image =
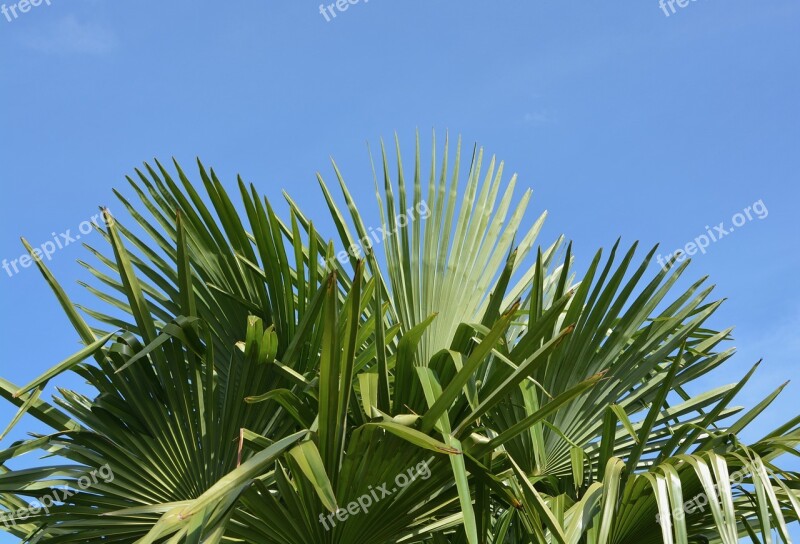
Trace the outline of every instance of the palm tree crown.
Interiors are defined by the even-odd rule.
[[[397,145],[397,165],[391,167],[385,149],[377,189],[381,227],[367,227],[337,167],[333,169],[345,203],[340,206],[320,176],[319,182],[340,240],[328,243],[290,196],[288,217],[279,219],[270,203],[240,179],[237,204],[212,171],[199,164],[200,191],[179,166],[147,165],[129,181],[138,203],[117,192],[130,220],[129,225],[106,212],[101,233],[111,252],[90,248],[97,264],[84,264],[94,283],[84,285],[97,299],[94,308],[75,305],[40,259],[36,263],[84,345],[82,349],[23,387],[0,379],[0,395],[20,408],[13,427],[26,412],[53,430],[0,449],[0,526],[26,542],[416,544],[737,542],[744,536],[756,542],[790,541],[786,525],[800,517],[800,478],[775,464],[782,453],[798,454],[800,416],[747,445],[740,434],[776,397],[780,388],[749,411],[731,404],[756,368],[736,383],[691,396],[688,386],[731,358],[730,329],[712,330],[708,320],[719,306],[704,278],[682,290],[675,286],[689,262],[652,270],[653,248],[642,257],[618,241],[606,256],[599,250],[580,279],[575,275],[572,248],[562,237],[545,246],[536,241],[545,215],[523,229],[530,191],[515,197],[516,178],[503,182],[503,164],[475,149],[462,176],[459,142],[452,163],[447,142],[439,165],[435,145],[430,170],[424,171],[418,140],[413,168],[406,173]],[[92,397],[62,388],[51,404],[39,398],[45,385],[67,371],[78,373],[93,388]],[[29,469],[10,469],[6,463],[34,450],[48,455]]]

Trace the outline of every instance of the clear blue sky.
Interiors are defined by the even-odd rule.
[[[111,187],[125,188],[124,177],[144,160],[178,158],[188,169],[197,155],[233,187],[237,172],[277,202],[282,188],[289,189],[311,216],[325,213],[313,174],[331,175],[328,156],[335,156],[359,201],[370,207],[373,191],[365,143],[399,132],[409,154],[415,129],[462,134],[467,145],[478,142],[497,155],[534,191],[532,210],[550,210],[543,241],[563,232],[574,241],[581,263],[599,246],[609,247],[617,236],[651,245],[663,241],[666,253],[683,245],[759,200],[768,210],[695,257],[691,276],[711,275],[721,297],[728,297],[714,324],[735,326],[739,355],[713,382],[734,382],[761,356],[766,361],[740,401],[751,405],[787,379],[797,378],[800,359],[800,295],[795,282],[800,264],[798,234],[800,153],[800,5],[794,0],[695,0],[667,17],[655,0],[616,2],[452,2],[363,0],[327,23],[316,2],[243,0],[235,2],[51,0],[13,18],[0,15],[2,126],[0,176],[2,182],[0,260],[21,255],[20,234],[37,245],[93,216],[99,204],[116,208]],[[31,379],[77,349],[76,338],[39,274],[30,267],[11,277],[0,269],[2,376],[18,383]],[[74,260],[89,257],[76,243],[55,254],[50,266],[78,300],[88,299],[74,281],[87,275]],[[798,412],[799,383],[792,383],[755,430],[763,433]],[[11,418],[14,410],[0,403],[0,426]]]

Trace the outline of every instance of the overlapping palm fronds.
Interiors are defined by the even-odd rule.
[[[787,525],[800,516],[799,475],[780,469],[779,455],[798,453],[800,416],[747,446],[737,437],[780,391],[746,412],[731,404],[752,373],[739,382],[691,397],[688,386],[730,359],[729,330],[714,331],[708,321],[719,305],[702,279],[683,292],[674,288],[687,263],[651,273],[652,250],[642,257],[616,243],[606,259],[600,251],[577,283],[570,244],[536,245],[543,216],[523,230],[530,192],[514,197],[515,180],[503,183],[503,165],[474,150],[459,198],[460,143],[451,164],[447,144],[440,166],[434,156],[424,175],[419,142],[409,183],[399,155],[395,174],[384,151],[377,197],[385,239],[373,238],[339,170],[334,168],[345,208],[319,178],[340,240],[330,244],[290,197],[288,219],[283,221],[253,187],[239,181],[240,198],[236,204],[213,172],[199,165],[200,192],[175,163],[173,173],[158,162],[129,181],[138,204],[118,193],[132,223],[109,217],[103,235],[111,252],[90,249],[98,264],[86,264],[98,304],[91,308],[75,306],[41,261],[37,263],[85,347],[24,387],[0,380],[0,395],[52,428],[52,434],[17,442],[0,451],[0,503],[9,513],[2,527],[26,541],[56,542],[412,544],[718,542],[789,540]],[[92,396],[62,389],[51,404],[39,398],[43,387],[67,370],[78,373],[93,388]],[[4,463],[38,450],[49,456],[29,469],[10,470]],[[44,510],[26,504],[66,486],[74,493]],[[107,465],[114,477],[83,488],[80,478]],[[336,251],[361,246],[366,248],[341,262]]]

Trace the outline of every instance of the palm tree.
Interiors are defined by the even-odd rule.
[[[719,305],[702,279],[677,294],[675,285],[689,262],[651,272],[652,249],[643,258],[617,241],[607,258],[599,251],[581,280],[576,280],[571,243],[536,244],[544,215],[528,229],[521,229],[531,192],[514,197],[515,178],[503,183],[503,165],[473,150],[463,194],[458,202],[460,142],[451,165],[446,142],[442,162],[424,175],[418,140],[408,186],[398,144],[395,174],[383,148],[382,189],[378,189],[381,228],[368,228],[334,164],[346,208],[337,204],[324,180],[319,181],[344,251],[338,253],[288,195],[288,220],[282,220],[252,186],[239,179],[240,203],[236,206],[213,171],[199,164],[202,195],[176,162],[172,171],[157,162],[128,179],[138,203],[116,193],[132,221],[128,227],[105,211],[101,233],[112,252],[90,249],[98,264],[82,263],[95,281],[84,286],[98,299],[94,308],[74,304],[41,260],[36,263],[85,347],[23,387],[0,379],[0,395],[20,408],[9,429],[27,413],[53,429],[0,450],[0,526],[26,542],[410,544],[732,542],[748,536],[755,542],[790,541],[786,525],[800,517],[800,478],[775,464],[779,455],[798,452],[800,416],[747,446],[737,437],[775,399],[780,389],[748,411],[730,404],[756,368],[738,382],[691,397],[688,386],[731,358],[730,329],[714,331],[707,322]],[[45,385],[69,370],[89,383],[94,397],[61,388],[51,404],[39,398]],[[12,470],[5,463],[35,450],[47,457],[33,468]]]

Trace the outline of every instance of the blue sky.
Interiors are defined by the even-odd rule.
[[[477,141],[519,175],[521,185],[534,188],[531,211],[550,211],[542,242],[562,233],[573,240],[581,264],[599,247],[609,247],[619,235],[627,242],[663,243],[665,255],[679,247],[760,200],[767,212],[710,246],[693,260],[689,276],[710,275],[719,296],[728,298],[715,319],[719,327],[734,325],[739,355],[708,384],[735,381],[760,357],[766,360],[739,401],[749,406],[799,372],[800,291],[791,283],[800,265],[798,234],[800,113],[800,5],[794,0],[694,0],[667,17],[655,0],[618,2],[440,2],[374,0],[354,5],[327,23],[316,2],[243,0],[235,2],[52,0],[8,20],[0,14],[0,95],[3,107],[0,177],[2,181],[0,260],[21,256],[20,234],[37,245],[93,216],[100,205],[116,206],[111,188],[125,188],[124,176],[146,160],[176,158],[190,169],[197,155],[233,187],[238,173],[276,201],[285,187],[310,215],[324,216],[324,204],[314,177],[317,170],[331,178],[329,155],[337,160],[358,200],[369,208],[374,194],[365,142],[375,143],[398,133],[409,155],[416,129],[462,135],[467,146]],[[0,269],[2,377],[20,383],[33,378],[77,349],[76,338],[39,274],[30,267],[10,277]],[[50,267],[77,300],[89,300],[75,281],[88,276],[75,261],[89,256],[76,242],[54,254]],[[791,383],[750,437],[798,413],[799,383]],[[15,411],[0,403],[2,427]]]

